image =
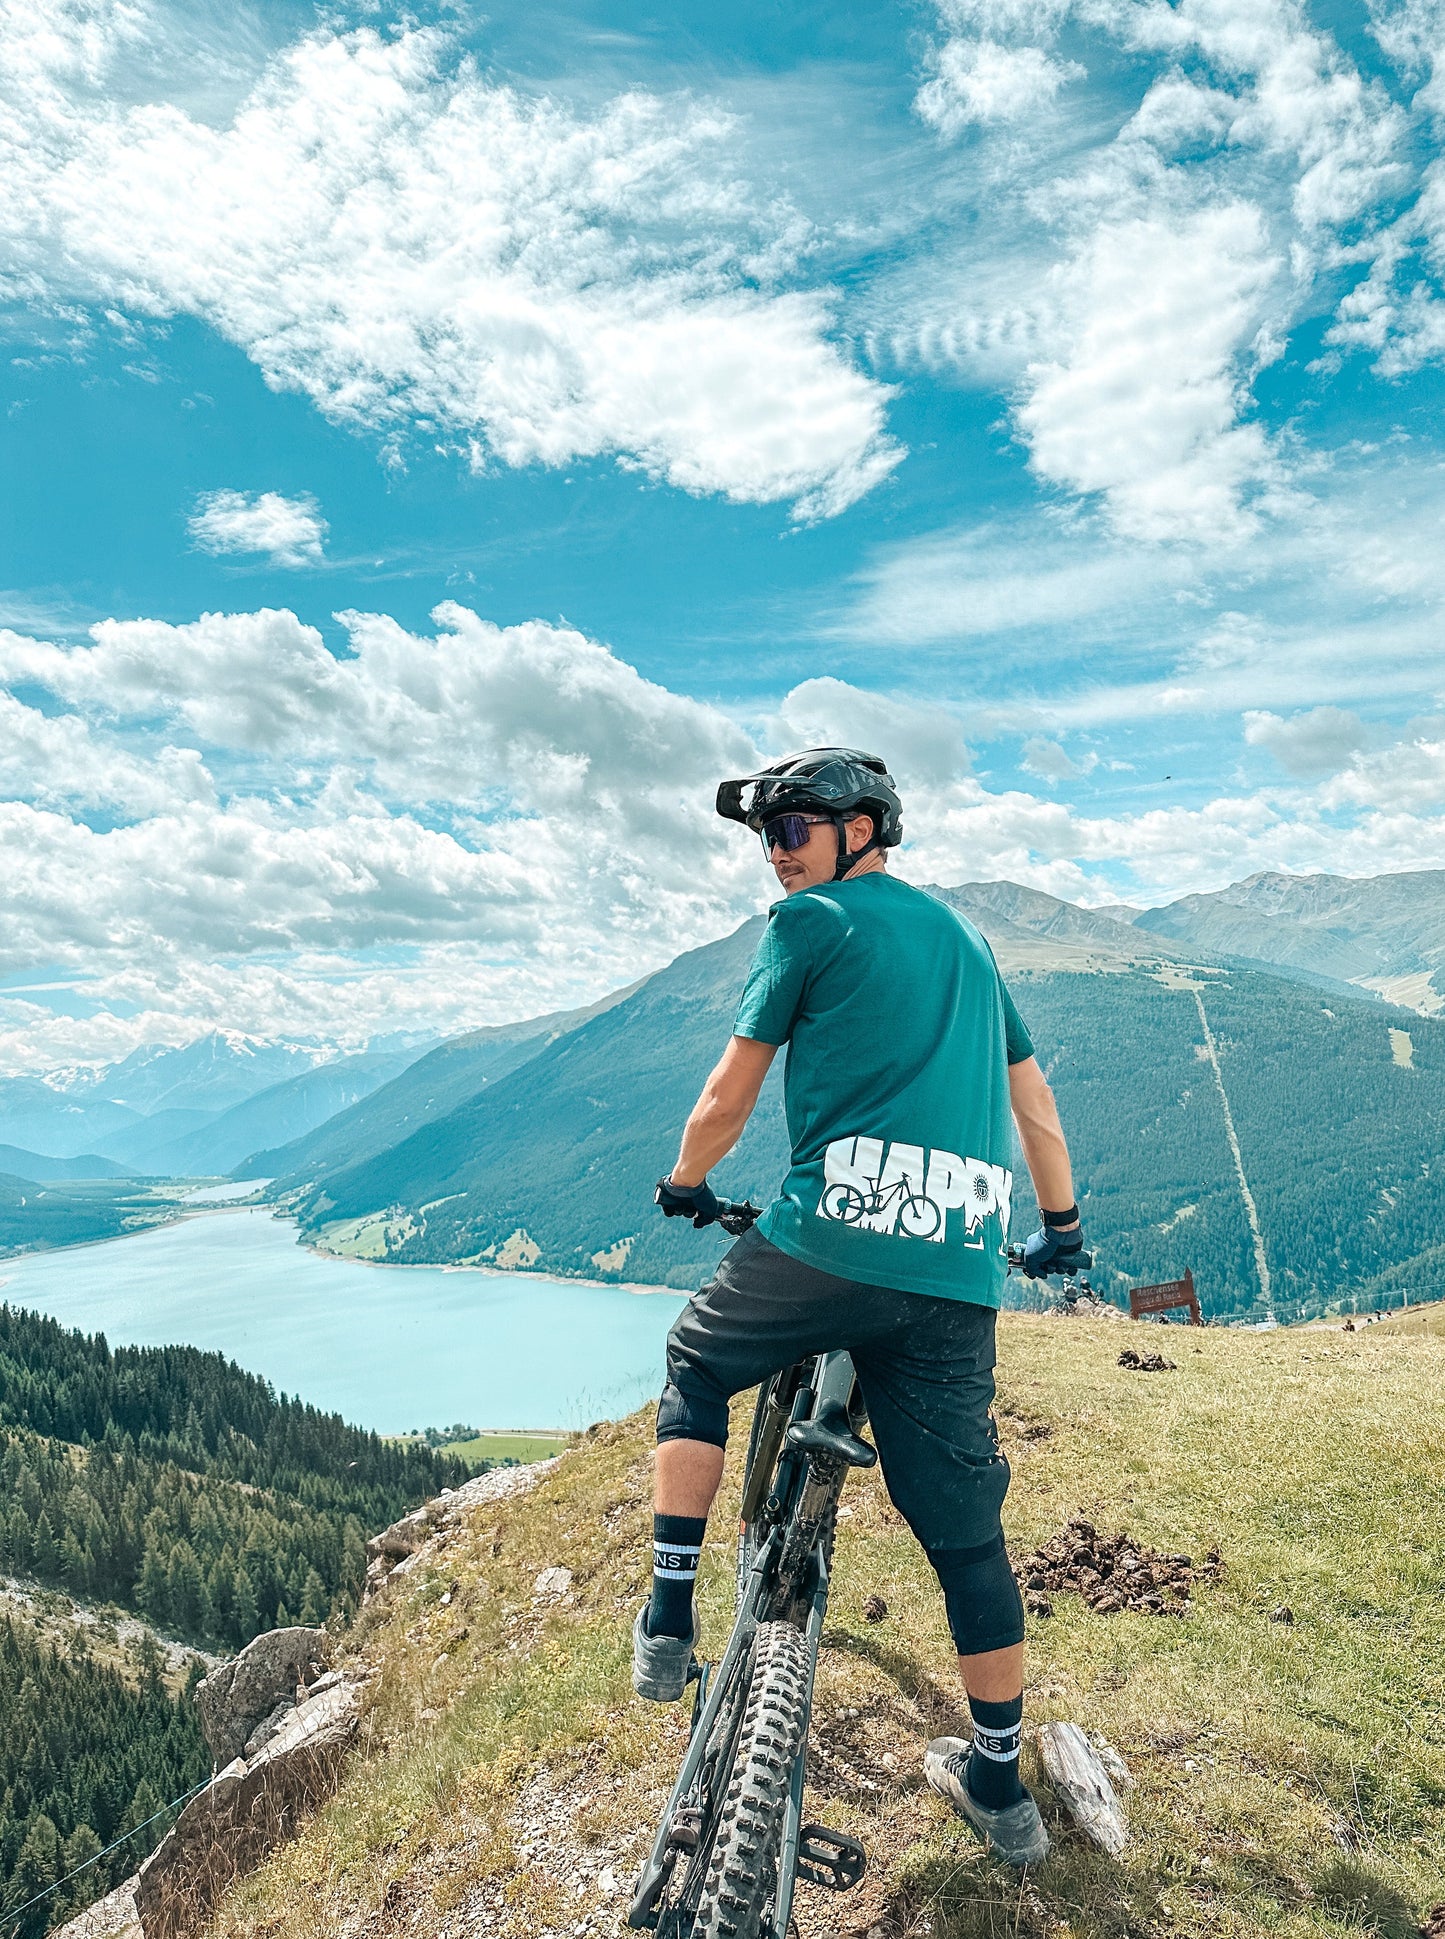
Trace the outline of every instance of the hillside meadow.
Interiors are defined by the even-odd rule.
[[[1040,1790],[1057,1841],[1050,1863],[1023,1881],[995,1866],[920,1782],[923,1745],[964,1718],[938,1596],[923,1558],[872,1475],[849,1481],[814,1716],[810,1814],[860,1835],[872,1856],[869,1877],[847,1898],[803,1893],[799,1939],[849,1934],[940,1939],[1316,1938],[1367,1933],[1409,1939],[1445,1894],[1445,1657],[1439,1643],[1445,1575],[1445,1438],[1437,1400],[1445,1384],[1445,1337],[1431,1331],[1298,1329],[1267,1334],[1004,1315],[998,1420],[1016,1472],[1008,1519],[1018,1557],[1078,1515],[1166,1550],[1222,1557],[1184,1616],[1099,1615],[1061,1593],[1050,1618],[1030,1618],[1028,1721],[1069,1717],[1104,1735],[1128,1763],[1131,1844],[1113,1861],[1082,1841]],[[409,1933],[427,1939],[621,1933],[631,1883],[685,1739],[685,1710],[644,1707],[630,1695],[628,1625],[649,1573],[650,1422],[644,1415],[593,1430],[524,1497],[484,1509],[446,1553],[367,1609],[341,1645],[374,1670],[362,1748],[337,1797],[287,1850],[231,1893],[213,1930],[227,1939]],[[718,1650],[729,1622],[732,1564],[728,1514],[716,1515],[703,1579],[704,1647]],[[1167,1348],[1176,1371],[1138,1374],[1116,1365],[1125,1344]],[[538,1574],[559,1564],[573,1571],[565,1596],[538,1592]],[[864,1620],[867,1597],[884,1598],[886,1619]],[[738,1434],[726,1484],[737,1498]]]

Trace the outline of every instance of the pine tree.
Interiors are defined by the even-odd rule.
[[[34,1527],[32,1541],[32,1568],[35,1575],[45,1581],[53,1581],[58,1571],[59,1554],[52,1524],[48,1511],[42,1508]]]
[[[195,1554],[188,1541],[174,1543],[171,1550],[167,1570],[167,1581],[170,1621],[184,1633],[195,1634],[201,1629],[202,1581]]]
[[[135,1591],[135,1600],[142,1611],[158,1624],[166,1624],[170,1618],[170,1593],[168,1571],[155,1547],[146,1547]]]
[[[244,1567],[238,1567],[232,1584],[231,1601],[231,1632],[243,1645],[260,1632],[260,1618],[255,1591],[250,1577]]]
[[[60,1556],[60,1570],[66,1585],[75,1595],[83,1596],[88,1586],[85,1553],[78,1542],[73,1529],[67,1528],[61,1543]]]
[[[61,1844],[55,1823],[41,1812],[32,1818],[12,1875],[8,1895],[9,1906],[17,1910],[54,1883],[61,1875]],[[53,1907],[43,1899],[22,1915],[13,1927],[18,1939],[40,1939],[50,1926]]]
[[[318,1627],[325,1623],[330,1609],[330,1599],[327,1595],[325,1585],[315,1568],[310,1568],[306,1576],[301,1603],[299,1620],[304,1625]]]
[[[64,1904],[57,1911],[78,1912],[100,1895],[105,1882],[101,1869],[89,1862],[98,1857],[103,1848],[101,1840],[89,1823],[80,1822],[65,1841],[62,1853],[61,1876],[77,1873],[63,1893]]]

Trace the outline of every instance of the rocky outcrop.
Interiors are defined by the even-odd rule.
[[[368,1601],[390,1583],[411,1573],[426,1556],[440,1552],[467,1514],[474,1508],[530,1489],[557,1465],[557,1458],[522,1466],[495,1468],[454,1489],[445,1491],[367,1542],[368,1565],[363,1599]]]
[[[316,1680],[323,1667],[328,1640],[324,1629],[290,1626],[259,1635],[233,1659],[220,1665],[197,1686],[196,1695],[202,1727],[217,1766],[229,1765],[237,1757],[253,1755],[298,1700],[298,1691]]]
[[[202,1725],[220,1770],[189,1804],[139,1872],[51,1939],[186,1939],[200,1931],[228,1887],[294,1833],[304,1815],[332,1794],[358,1729],[366,1670],[322,1670],[328,1639],[325,1631],[298,1627],[268,1632],[211,1673],[196,1689]],[[558,1464],[556,1460],[491,1470],[416,1510],[368,1542],[367,1597],[441,1552],[473,1508],[531,1489]],[[567,1585],[553,1581],[547,1591],[561,1594]]]
[[[136,1908],[135,1896],[137,1880],[133,1878],[126,1881],[66,1924],[50,1934],[50,1939],[145,1939]]]
[[[358,1726],[361,1684],[333,1672],[296,1704],[250,1761],[237,1757],[181,1813],[175,1825],[143,1866],[136,1882],[135,1901],[144,1939],[183,1939],[200,1928],[229,1885],[292,1835],[303,1815],[331,1794]]]

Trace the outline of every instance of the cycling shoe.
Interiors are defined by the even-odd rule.
[[[645,1629],[646,1603],[638,1613],[633,1629],[633,1688],[639,1696],[653,1702],[672,1702],[682,1697],[687,1686],[699,1629],[695,1604],[693,1610],[691,1635],[685,1638],[649,1635]]]
[[[1027,1791],[1020,1802],[999,1810],[979,1804],[970,1791],[965,1777],[972,1747],[964,1738],[942,1737],[931,1741],[925,1754],[924,1771],[929,1786],[950,1802],[957,1814],[971,1824],[997,1858],[1016,1867],[1037,1865],[1047,1857],[1051,1845],[1036,1804]]]

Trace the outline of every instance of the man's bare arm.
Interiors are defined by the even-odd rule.
[[[1040,1208],[1064,1212],[1075,1203],[1069,1155],[1053,1094],[1035,1058],[1031,1057],[1009,1068],[1011,1104],[1019,1136]]]
[[[734,1148],[754,1107],[777,1047],[734,1035],[708,1079],[686,1125],[677,1161],[670,1176],[671,1183],[683,1191],[701,1183],[710,1169]]]

